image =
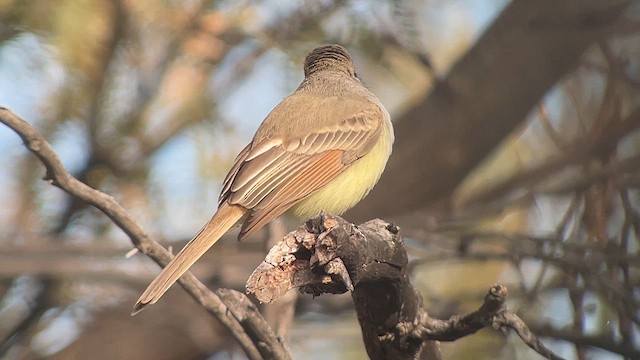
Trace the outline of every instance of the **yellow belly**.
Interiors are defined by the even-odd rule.
[[[379,142],[364,156],[356,161],[347,169],[333,180],[305,198],[288,210],[286,214],[302,219],[307,219],[315,216],[323,210],[331,214],[339,215],[356,205],[359,201],[365,197],[378,181],[385,167],[392,148],[393,140],[392,129],[385,127]]]

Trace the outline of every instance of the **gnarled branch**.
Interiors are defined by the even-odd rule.
[[[247,290],[255,294],[260,301],[269,302],[276,299],[290,289],[296,287],[315,296],[325,293],[342,293],[352,289],[352,296],[368,354],[373,359],[394,359],[439,358],[438,341],[453,341],[489,326],[506,331],[512,328],[527,345],[546,358],[555,360],[562,359],[544,346],[521,319],[506,307],[507,289],[504,285],[493,285],[479,309],[466,315],[456,315],[447,320],[432,319],[422,307],[422,298],[413,288],[408,275],[408,259],[402,238],[398,235],[399,229],[395,226],[378,219],[356,226],[336,216],[322,214],[316,218],[309,220],[306,225],[289,234],[269,252],[264,262],[256,269],[247,282]],[[430,355],[425,358],[424,351],[429,351]]]

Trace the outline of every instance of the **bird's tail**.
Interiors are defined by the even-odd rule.
[[[188,242],[182,250],[177,254],[151,283],[140,297],[134,306],[132,316],[140,312],[149,304],[154,304],[208,249],[212,246],[230,229],[240,221],[245,214],[247,210],[241,206],[223,203],[211,219],[192,240]]]

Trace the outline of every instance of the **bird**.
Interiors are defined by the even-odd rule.
[[[394,136],[390,115],[377,97],[359,79],[351,56],[343,46],[329,43],[311,50],[304,59],[304,78],[298,88],[275,107],[265,118],[249,144],[240,151],[223,183],[216,213],[167,265],[145,290],[134,306],[132,316],[143,310],[147,305],[156,303],[165,292],[210,248],[227,232],[237,226],[241,227],[237,240],[242,241],[271,221],[283,214],[304,220],[315,216],[322,211],[339,216],[362,200],[377,183],[391,154]]]

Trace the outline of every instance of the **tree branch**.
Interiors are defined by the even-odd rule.
[[[148,256],[161,266],[165,266],[172,257],[170,253],[148,235],[137,221],[109,195],[94,189],[79,181],[68,173],[47,141],[32,126],[5,107],[0,106],[0,121],[13,130],[22,138],[27,148],[36,155],[46,168],[46,173],[44,180],[77,197],[97,208],[110,218],[114,223],[128,235],[135,247]],[[290,355],[284,346],[268,328],[264,323],[264,319],[259,315],[245,316],[238,318],[239,312],[230,311],[230,308],[242,308],[244,304],[239,304],[229,296],[227,305],[216,295],[209,290],[190,273],[186,273],[179,281],[182,287],[202,306],[211,314],[227,327],[250,359],[274,358],[279,359],[290,359]],[[264,332],[256,333],[253,328],[260,328]],[[255,343],[248,333],[260,341]]]
[[[505,286],[495,285],[490,289],[483,304],[478,310],[463,316],[454,316],[447,320],[432,319],[422,307],[422,298],[412,287],[408,274],[408,261],[403,241],[396,226],[378,219],[356,226],[338,217],[322,214],[287,236],[273,248],[247,281],[247,291],[254,293],[259,300],[265,302],[273,301],[290,289],[296,287],[315,296],[325,293],[343,293],[350,289],[368,354],[373,359],[414,359],[422,357],[425,351],[431,351],[430,359],[439,359],[438,341],[452,341],[474,333],[482,328],[489,326],[506,331],[512,328],[527,345],[548,359],[562,359],[544,346],[517,315],[509,311],[506,305],[507,291]]]
[[[611,334],[593,335],[586,335],[574,330],[559,330],[551,328],[547,325],[540,326],[533,324],[530,326],[541,336],[554,338],[581,345],[600,348],[610,352],[618,354],[627,359],[640,359],[640,350],[639,350],[631,344],[623,344],[612,338]]]
[[[404,324],[404,328],[410,329],[410,331],[403,329],[404,334],[409,332],[412,337],[434,340],[452,341],[474,333],[483,328],[489,326],[501,330],[506,334],[509,329],[514,330],[522,340],[527,345],[547,359],[558,360],[562,359],[542,344],[518,315],[508,310],[506,303],[507,297],[507,287],[497,284],[490,288],[481,307],[475,311],[463,316],[453,316],[447,321],[430,318],[425,311],[421,311],[417,324]]]

